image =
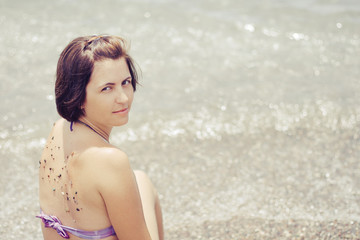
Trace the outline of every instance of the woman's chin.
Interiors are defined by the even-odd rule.
[[[122,121],[118,121],[113,125],[117,127],[125,125],[128,123],[128,118],[124,119],[120,120]]]

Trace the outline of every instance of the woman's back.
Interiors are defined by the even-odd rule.
[[[111,226],[104,202],[96,187],[96,180],[103,173],[96,171],[99,164],[107,164],[104,161],[93,159],[93,155],[105,150],[107,148],[111,148],[111,145],[100,139],[91,137],[88,131],[84,131],[79,123],[71,133],[70,129],[70,124],[63,120],[59,120],[54,126],[45,146],[40,162],[39,177],[39,193],[41,210],[48,215],[53,215],[60,219],[62,225],[88,231],[92,231],[104,229]],[[51,228],[43,229],[45,239],[62,239],[62,237]],[[117,239],[114,235],[110,239]],[[73,236],[72,239],[78,239]],[[85,141],[80,139],[87,139]]]

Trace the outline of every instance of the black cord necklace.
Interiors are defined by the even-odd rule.
[[[100,133],[94,129],[94,128],[87,124],[79,120],[78,121],[78,122],[84,125],[89,128],[104,139],[105,141],[109,143],[109,141],[105,138],[107,137],[102,136],[104,135]]]

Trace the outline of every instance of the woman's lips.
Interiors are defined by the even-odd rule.
[[[127,113],[128,112],[128,108],[126,108],[116,111],[112,112],[116,114],[117,113]]]

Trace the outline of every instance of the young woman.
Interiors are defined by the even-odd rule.
[[[137,84],[137,74],[132,59],[128,54],[125,41],[121,37],[111,36],[88,36],[74,39],[62,52],[58,62],[55,89],[57,109],[62,118],[55,123],[48,138],[41,157],[39,172],[39,193],[41,212],[37,217],[43,219],[42,229],[44,240],[54,240],[66,238],[75,239],[105,239],[109,240],[124,239],[138,240],[151,239],[163,239],[162,215],[156,190],[145,173],[132,170],[126,154],[109,143],[109,136],[113,127],[126,124]]]

